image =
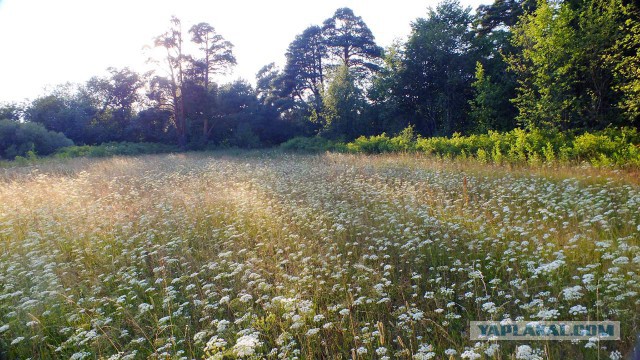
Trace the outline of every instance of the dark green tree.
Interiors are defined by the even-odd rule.
[[[73,142],[61,133],[47,130],[42,124],[32,123],[23,123],[6,119],[0,119],[0,159],[7,159],[12,160],[17,156],[27,156],[31,152],[40,155],[49,155],[59,148],[73,145]]]
[[[175,128],[172,124],[171,119],[172,115],[169,111],[160,109],[155,107],[151,107],[138,112],[133,120],[128,132],[128,138],[132,141],[154,142],[169,143],[174,142],[176,138],[175,132]]]
[[[516,25],[522,15],[535,11],[537,0],[496,0],[491,4],[480,5],[476,12],[476,26],[479,36],[485,36],[491,34],[489,33],[504,31],[509,29]]]
[[[290,44],[286,54],[287,61],[285,66],[282,80],[284,87],[284,93],[294,98],[307,104],[313,114],[320,114],[322,110],[322,95],[324,91],[325,81],[325,69],[324,65],[327,55],[327,48],[323,36],[322,29],[317,26],[311,26],[305,30],[301,35],[296,36],[295,40]]]
[[[98,127],[94,126],[93,121],[98,110],[93,105],[91,99],[84,96],[78,91],[77,86],[70,84],[64,84],[55,88],[48,94],[35,99],[25,108],[24,117],[26,121],[42,124],[48,130],[62,133],[73,141],[78,144],[96,144],[99,140],[101,131]]]
[[[102,133],[98,142],[109,141],[121,141],[129,139],[127,132],[135,113],[135,106],[140,103],[140,91],[144,85],[141,76],[128,68],[121,69],[109,68],[108,71],[110,75],[107,77],[94,77],[89,80],[82,89],[81,93],[92,102],[92,105],[98,110],[94,116],[93,121],[94,126],[100,127]]]
[[[438,134],[449,135],[456,131],[463,131],[469,127],[467,114],[472,92],[471,84],[473,80],[475,64],[477,57],[473,42],[474,36],[470,29],[472,20],[469,8],[463,8],[456,0],[446,0],[433,9],[429,9],[427,18],[419,18],[412,25],[412,31],[406,46],[401,74],[395,94],[399,97],[405,112],[414,114],[416,130],[424,135],[434,135]]]
[[[23,110],[24,112],[23,106],[16,103],[0,103],[0,120],[5,119],[14,121],[18,121],[22,118]]]
[[[327,90],[324,100],[324,117],[325,121],[321,134],[332,139],[351,140],[362,133],[362,120],[365,110],[366,103],[363,95],[360,89],[355,84],[355,77],[350,73],[350,69],[345,65],[341,65],[337,70]]]
[[[378,71],[383,52],[381,47],[376,44],[373,34],[361,17],[355,15],[351,9],[347,8],[341,8],[336,11],[332,17],[324,21],[322,30],[329,53],[340,61],[340,64],[349,68],[352,73],[362,75],[372,71]]]
[[[493,82],[491,76],[486,75],[483,65],[479,61],[476,66],[475,80],[472,84],[475,93],[474,97],[470,102],[470,111],[469,115],[474,131],[478,133],[485,133],[490,130],[508,130],[510,123],[500,123],[504,119],[499,112],[504,111],[505,100],[504,87],[498,85]]]
[[[282,74],[275,63],[270,63],[261,68],[256,75],[256,90],[259,102],[267,106],[276,106],[277,101],[281,98],[282,89],[280,89],[278,85],[282,82],[278,79],[282,78]]]
[[[288,94],[287,85],[287,80],[283,72],[278,69],[273,62],[263,67],[256,75],[256,91],[258,99],[264,108],[263,110],[269,114],[268,116],[278,123],[277,135],[273,136],[275,142],[298,135],[311,135],[316,128],[317,130],[317,125],[308,121],[309,113],[309,109],[305,103]]]
[[[216,32],[214,27],[207,23],[200,23],[191,27],[189,31],[192,36],[192,42],[197,45],[200,52],[200,56],[192,59],[190,75],[192,81],[197,84],[201,84],[205,91],[193,91],[192,94],[197,94],[205,97],[197,99],[197,101],[206,103],[196,117],[192,115],[191,119],[201,118],[202,124],[202,132],[203,140],[206,142],[210,133],[209,124],[212,114],[211,107],[215,100],[210,96],[212,93],[210,75],[223,73],[233,66],[237,63],[236,59],[232,51],[233,45]]]
[[[233,44],[225,40],[221,35],[217,33],[214,27],[207,23],[200,23],[191,27],[189,32],[192,36],[192,42],[196,44],[200,52],[200,56],[192,59],[194,77],[202,81],[204,86],[208,89],[210,83],[210,75],[223,73],[238,63],[233,53]]]
[[[474,123],[471,127],[476,131],[489,130],[489,129],[502,131],[509,130],[517,126],[515,119],[517,115],[517,110],[511,101],[516,95],[517,81],[514,73],[508,71],[508,65],[505,58],[523,50],[513,45],[512,38],[512,29],[517,23],[521,16],[534,10],[536,6],[536,0],[495,0],[493,4],[482,5],[478,7],[474,21],[474,28],[476,36],[474,42],[483,70],[483,74],[486,79],[490,79],[490,87],[484,85],[484,90],[489,91],[494,95],[487,97],[494,100],[483,103],[486,111],[491,112],[493,117],[489,123],[483,123],[481,127]],[[472,114],[471,122],[475,122],[479,115],[477,108]],[[476,86],[475,95],[480,95]]]
[[[372,78],[372,83],[367,92],[370,105],[367,109],[366,117],[371,120],[372,124],[363,135],[371,135],[380,134],[384,132],[392,134],[398,133],[409,125],[415,117],[414,113],[410,111],[403,111],[402,101],[403,87],[401,83],[402,75],[404,68],[404,55],[403,46],[405,45],[397,41],[386,49],[382,65],[379,72]]]

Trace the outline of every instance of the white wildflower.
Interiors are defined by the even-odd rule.
[[[622,359],[622,355],[620,351],[614,350],[616,351],[612,351],[609,356],[611,360],[620,360]],[[639,229],[640,231],[640,227],[639,225]]]
[[[214,336],[210,338],[205,347],[205,352],[217,352],[222,349],[224,349],[227,345],[227,344],[226,340],[214,335]]]
[[[539,351],[534,350],[530,346],[526,345],[521,345],[517,347],[516,352],[516,359],[521,360],[541,360],[543,359]]]
[[[140,305],[139,303],[138,309],[141,315],[153,309],[154,308],[153,305],[146,303],[141,303]]]
[[[466,350],[461,354],[461,358],[464,359],[468,359],[472,360],[479,359],[483,356],[477,353],[472,350]]]
[[[388,349],[384,347],[380,347],[375,350],[376,354],[381,356],[386,354],[388,351]]]
[[[569,313],[572,315],[586,314],[587,312],[587,308],[581,305],[575,305],[569,309]]]
[[[496,309],[495,303],[491,302],[487,302],[482,305],[482,309],[488,313],[492,314],[497,312],[497,307]]]
[[[237,339],[236,343],[233,348],[234,353],[239,357],[248,356],[254,355],[255,351],[255,348],[262,345],[258,338],[257,334],[253,334],[245,335]]]

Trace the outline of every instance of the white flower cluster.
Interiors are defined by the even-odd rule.
[[[475,168],[442,160],[390,155],[369,157],[348,155],[224,154],[215,153],[79,160],[3,169],[0,176],[0,343],[8,344],[8,358],[65,358],[146,359],[240,358],[309,359],[324,357],[402,359],[543,359],[546,354],[527,345],[506,346],[487,341],[473,343],[458,340],[470,320],[584,320],[603,317],[620,322],[631,334],[640,332],[634,316],[640,303],[640,187],[624,179],[590,178],[571,170],[550,174],[527,174],[519,170]],[[584,347],[558,341],[548,344],[550,354],[563,353],[567,358],[594,357],[604,353],[617,360],[632,341],[628,337],[619,342],[587,342]]]

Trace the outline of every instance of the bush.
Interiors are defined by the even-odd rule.
[[[234,132],[232,137],[229,142],[233,146],[241,148],[249,148],[247,149],[257,148],[261,147],[260,137],[253,131],[249,125],[242,123],[244,124],[239,125]]]
[[[415,151],[417,148],[415,135],[413,126],[409,126],[402,131],[396,136],[390,138],[384,133],[380,135],[367,137],[362,136],[354,140],[353,142],[346,144],[346,148],[349,152],[373,154],[391,152],[402,152]]]
[[[7,120],[0,120],[0,159],[7,159],[11,160],[17,157],[22,157],[27,156],[33,158],[35,154],[42,155],[48,155],[60,148],[73,145],[73,142],[61,133],[49,131],[40,124],[32,123],[24,123]]]
[[[417,138],[415,132],[413,125],[409,125],[396,136],[390,139],[390,145],[393,151],[400,151],[404,152],[416,150],[416,146],[415,142]]]
[[[570,162],[578,163],[588,162],[595,166],[640,166],[640,135],[634,128],[608,129],[598,132],[575,135],[552,130],[527,130],[517,129],[502,133],[490,131],[486,134],[463,136],[457,133],[450,137],[416,138],[413,134],[413,129],[409,127],[395,137],[390,138],[385,134],[367,137],[363,136],[346,145],[348,151],[356,153],[375,153],[415,151],[445,158],[459,158],[474,157],[483,163],[506,163],[538,166],[545,163]]]
[[[328,140],[318,136],[314,137],[295,137],[281,144],[280,147],[284,150],[306,152],[322,152],[326,151],[335,150],[336,148],[335,144]]]
[[[367,137],[361,136],[356,139],[352,142],[347,144],[347,149],[349,152],[360,153],[373,154],[390,152],[394,151],[393,147],[391,143],[391,139],[384,133],[380,135]]]
[[[153,154],[179,151],[176,146],[156,143],[142,143],[120,142],[111,142],[99,145],[89,146],[91,145],[65,147],[56,152],[54,156],[58,158],[91,157],[102,157],[118,155],[130,155]]]

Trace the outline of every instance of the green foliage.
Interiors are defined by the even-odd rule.
[[[94,133],[95,139],[81,142],[88,143],[96,143],[110,141],[121,141],[125,140],[134,120],[134,107],[139,104],[141,99],[139,91],[144,85],[141,75],[127,68],[122,69],[108,68],[110,76],[106,77],[92,77],[79,91],[79,96],[89,105],[91,118],[87,127],[87,133]]]
[[[615,130],[609,129],[605,131],[596,133],[584,133],[574,138],[573,145],[572,154],[575,159],[579,161],[588,161],[598,165],[608,165],[612,164],[621,165],[627,163],[631,163],[636,165],[640,164],[640,146],[640,137],[635,129],[625,128],[627,129]]]
[[[396,93],[401,89],[400,76],[403,70],[403,45],[398,39],[390,46],[386,48],[383,60],[383,65],[380,70],[373,79],[371,86],[367,91],[367,96],[371,103],[366,116],[371,124],[364,135],[386,132],[396,132],[402,129],[408,125],[407,119],[414,117],[405,113],[405,109],[402,108],[402,98]]]
[[[571,25],[575,18],[575,12],[567,5],[556,6],[544,0],[539,2],[537,10],[533,13],[524,17],[514,31],[514,45],[523,48],[521,52],[515,54],[509,59],[511,70],[517,73],[519,78],[519,93],[514,101],[520,113],[518,117],[521,125],[528,127],[551,126],[566,128],[569,122],[569,114],[575,112],[577,104],[571,90],[576,80],[572,57],[574,45],[571,41],[576,38],[576,31]]]
[[[348,67],[344,65],[338,68],[323,99],[324,103],[323,117],[326,123],[322,133],[324,135],[334,139],[342,138],[351,139],[362,133],[361,123],[365,105],[364,98],[361,91],[355,84],[355,80]]]
[[[71,146],[62,148],[57,151],[54,156],[57,158],[93,157],[104,157],[118,155],[132,155],[151,154],[166,153],[178,151],[177,146],[155,143],[146,143],[142,142],[138,143],[124,142],[111,142],[93,146],[88,145],[80,146]]]
[[[391,143],[391,139],[384,133],[382,134],[368,137],[362,136],[347,144],[347,151],[355,153],[362,153],[373,154],[390,152],[394,151]]]
[[[260,137],[253,131],[248,123],[243,123],[238,126],[234,132],[232,137],[230,140],[230,144],[237,147],[242,148],[257,148],[261,146]]]
[[[293,98],[299,98],[308,108],[313,109],[316,113],[320,113],[322,109],[322,93],[324,89],[324,78],[325,64],[327,56],[327,46],[324,40],[321,27],[317,26],[310,26],[297,36],[289,46],[286,53],[286,64],[280,81],[282,84],[282,93]]]
[[[383,51],[375,42],[373,34],[361,17],[355,15],[351,9],[347,8],[341,8],[336,10],[333,16],[325,21],[322,28],[324,38],[329,54],[340,60],[340,64],[347,67],[356,74],[363,76],[369,71],[377,71],[379,67],[377,63],[382,56]]]
[[[0,120],[0,159],[6,159],[11,160],[17,157],[22,157],[26,156],[33,158],[35,154],[44,155],[50,154],[60,148],[73,145],[73,142],[62,134],[57,132],[49,131],[40,124],[30,123],[21,123],[9,120]]]
[[[640,136],[634,128],[608,129],[593,133],[586,132],[575,136],[555,130],[529,130],[517,129],[501,133],[493,131],[478,135],[462,136],[456,133],[451,137],[434,137],[430,138],[414,137],[412,128],[408,128],[396,137],[390,137],[385,134],[367,137],[362,136],[345,145],[349,152],[373,154],[392,152],[416,151],[444,158],[460,158],[475,157],[479,162],[484,163],[531,165],[587,162],[595,166],[640,166]]]
[[[375,154],[393,152],[407,152],[416,150],[416,137],[413,126],[408,126],[396,136],[390,137],[384,133],[380,135],[365,137],[366,136],[361,136],[346,145],[346,150],[353,153],[360,153]]]
[[[510,69],[517,74],[519,83],[518,94],[513,101],[519,111],[518,119],[521,125],[527,127],[555,127],[561,129],[581,128],[586,129],[603,128],[611,124],[621,123],[615,105],[618,98],[613,89],[614,67],[611,62],[603,61],[613,53],[620,53],[615,47],[624,33],[620,31],[625,18],[624,13],[625,7],[621,0],[588,0],[578,3],[540,0],[536,11],[523,17],[514,31],[513,44],[522,50],[509,56]]]
[[[390,139],[391,144],[394,151],[403,151],[403,152],[415,150],[415,141],[417,138],[415,131],[415,127],[412,125],[410,125],[404,129],[396,136]]]
[[[607,62],[614,67],[616,80],[615,87],[621,94],[621,98],[618,104],[623,111],[627,119],[637,124],[640,119],[640,20],[640,9],[630,6],[623,9],[627,19],[619,28],[624,35],[620,37],[606,58]]]
[[[21,117],[24,110],[22,106],[16,103],[0,103],[0,119],[4,119],[16,121],[19,121]]]
[[[463,8],[457,0],[445,0],[437,5],[436,9],[430,9],[427,17],[418,19],[412,23],[412,32],[405,47],[400,78],[394,91],[402,106],[414,117],[417,130],[426,135],[449,135],[456,131],[463,131],[468,125],[467,111],[472,94],[471,84],[477,57],[474,45],[474,34],[470,30],[472,19],[469,8]]]
[[[477,15],[476,19],[479,35],[483,36],[500,31],[505,27],[512,27],[516,25],[522,15],[535,9],[536,5],[536,0],[497,0],[492,4],[484,4],[479,6],[477,10]]]
[[[471,84],[475,92],[474,98],[469,101],[470,109],[469,115],[473,125],[474,130],[479,133],[484,133],[490,130],[494,130],[499,128],[500,124],[496,123],[499,118],[500,111],[500,107],[504,106],[504,95],[503,88],[493,82],[490,76],[486,75],[483,65],[478,61],[476,65],[475,81]]]
[[[456,0],[445,0],[411,23],[411,34],[405,42],[398,40],[384,52],[377,45],[368,26],[348,8],[340,8],[320,26],[310,26],[290,43],[282,71],[273,63],[258,72],[255,90],[247,81],[237,81],[224,85],[215,83],[209,76],[223,72],[236,63],[231,46],[210,24],[200,23],[190,28],[191,48],[178,18],[172,18],[168,31],[155,38],[155,45],[166,51],[164,75],[140,75],[130,70],[109,68],[107,77],[94,77],[82,85],[65,84],[26,104],[0,104],[0,118],[41,124],[48,130],[59,132],[79,145],[126,141],[139,142],[178,143],[183,151],[221,146],[253,148],[277,145],[295,137],[317,134],[334,141],[352,141],[352,151],[377,152],[418,150],[448,157],[477,157],[484,161],[542,163],[600,157],[597,164],[618,163],[615,157],[629,158],[636,148],[607,145],[608,135],[580,138],[577,149],[571,141],[555,142],[555,137],[573,138],[569,135],[555,135],[549,139],[537,129],[580,132],[619,126],[638,126],[640,119],[640,30],[637,4],[621,0],[583,0],[577,1],[495,0],[492,5],[482,5],[475,14]],[[407,139],[404,135],[390,136],[411,124],[411,132],[425,136],[453,136],[449,138]],[[29,151],[28,145],[18,144],[7,152],[14,157]],[[528,131],[513,130],[517,124]]]
[[[313,137],[295,137],[281,144],[280,148],[284,150],[303,152],[321,152],[333,150],[335,149],[335,144],[329,140],[318,136]]]

